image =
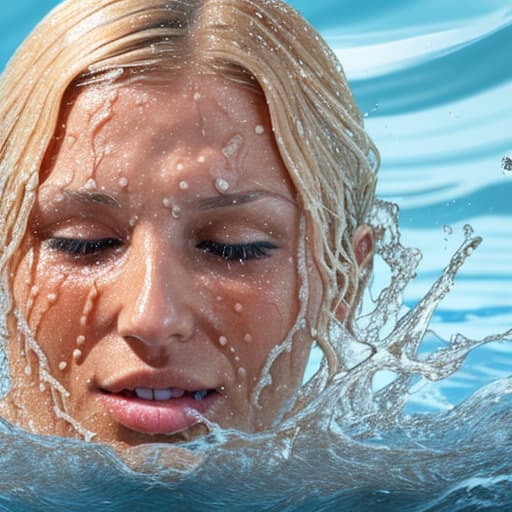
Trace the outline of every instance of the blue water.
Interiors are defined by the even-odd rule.
[[[341,60],[370,132],[381,152],[383,163],[379,177],[378,196],[399,204],[403,243],[420,248],[423,254],[417,277],[404,295],[405,305],[411,307],[424,295],[463,238],[463,225],[468,224],[485,240],[460,271],[455,286],[435,314],[424,349],[432,348],[457,331],[475,339],[512,327],[512,207],[512,173],[503,168],[503,159],[512,155],[512,0],[368,0],[323,0],[319,2],[289,1],[322,33]],[[230,491],[239,501],[241,510],[512,510],[510,437],[503,425],[510,424],[511,399],[500,395],[481,418],[481,433],[487,452],[464,452],[464,442],[476,433],[465,433],[463,421],[456,422],[458,439],[453,440],[454,428],[437,421],[436,442],[452,447],[437,467],[435,455],[413,468],[413,459],[421,460],[421,453],[392,452],[394,479],[400,471],[415,473],[403,478],[404,487],[376,483],[371,468],[358,466],[359,446],[339,455],[344,462],[337,490],[327,467],[329,460],[306,460],[285,465],[284,474],[299,475],[296,487],[276,473],[271,486],[267,474],[265,491],[258,489],[258,466],[252,466],[250,446],[243,450],[245,472],[228,486],[201,473],[168,486],[153,478],[128,471],[109,451],[84,447],[82,443],[66,440],[57,454],[52,442],[7,431],[0,439],[3,466],[11,469],[0,484],[0,510],[84,510],[93,506],[100,510],[185,510],[192,496],[198,510],[223,510]],[[444,381],[423,385],[411,398],[407,411],[449,411],[481,386],[512,375],[512,344],[496,342],[474,350],[461,370]],[[35,23],[58,1],[26,0],[4,5],[0,15],[0,69]],[[318,490],[307,492],[302,502],[292,497],[301,490],[300,478],[306,472],[318,474]],[[379,289],[385,281],[386,270],[377,265],[374,289]],[[482,470],[461,478],[463,464]],[[417,443],[432,446],[434,434],[426,433]],[[75,478],[64,488],[58,482],[68,471]],[[437,483],[428,486],[420,475],[420,467]],[[368,477],[356,486],[346,474]],[[215,504],[211,488],[223,489]],[[24,486],[28,473],[37,482]],[[173,508],[165,508],[172,494]],[[359,460],[367,461],[369,455],[362,453]],[[242,477],[246,479],[244,500]],[[46,468],[42,476],[38,467]]]

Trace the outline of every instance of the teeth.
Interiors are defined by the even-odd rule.
[[[162,401],[171,399],[173,395],[172,390],[169,388],[165,389],[155,389],[154,392],[154,399]]]
[[[180,398],[184,396],[185,392],[183,389],[177,388],[171,388],[172,398]]]
[[[149,388],[138,387],[136,388],[135,389],[135,393],[139,398],[147,400],[153,400],[154,398],[153,390]]]
[[[136,396],[141,399],[147,400],[158,401],[164,401],[169,400],[175,398],[180,398],[184,396],[186,392],[180,388],[173,388],[155,389],[140,387],[136,387],[134,391]],[[202,400],[209,392],[206,390],[198,390],[193,395],[194,399],[198,401]]]
[[[196,391],[194,394],[194,399],[197,401],[199,401],[203,399],[207,394],[207,390],[199,390],[201,391]]]

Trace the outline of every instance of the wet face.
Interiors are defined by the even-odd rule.
[[[285,339],[298,318],[300,280],[295,267],[299,242],[300,211],[295,201],[295,193],[273,139],[265,98],[219,77],[197,76],[177,78],[166,84],[139,84],[85,88],[66,107],[58,148],[49,156],[19,262],[13,270],[15,303],[23,313],[47,361],[48,377],[41,369],[41,357],[17,343],[10,344],[18,422],[39,432],[76,435],[76,430],[52,412],[56,385],[63,387],[60,408],[103,442],[127,444],[173,439],[168,434],[195,432],[205,420],[251,432],[269,426],[280,406],[300,384],[310,345],[303,331],[294,336],[293,351],[282,354],[271,368],[272,383],[257,397],[256,388],[271,350]]]

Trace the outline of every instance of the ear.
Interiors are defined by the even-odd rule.
[[[374,234],[373,229],[369,226],[364,224],[357,228],[352,237],[352,245],[358,269],[360,271],[371,266],[374,252]],[[341,322],[344,322],[346,318],[347,308],[347,303],[343,300],[336,310],[335,314],[337,319]],[[358,294],[356,290],[355,295],[357,298]]]
[[[374,233],[371,227],[365,224],[357,228],[352,237],[352,244],[357,263],[360,270],[370,265],[374,254]]]

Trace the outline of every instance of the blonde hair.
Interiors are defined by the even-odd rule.
[[[157,73],[197,67],[262,90],[267,101],[278,147],[302,203],[307,224],[308,247],[323,281],[323,298],[319,316],[311,329],[326,356],[331,374],[339,370],[340,362],[328,339],[328,328],[334,312],[342,301],[356,303],[362,287],[351,240],[356,228],[366,220],[374,199],[375,175],[379,165],[378,153],[365,131],[361,115],[354,102],[341,66],[335,56],[313,28],[293,9],[279,0],[67,0],[54,9],[35,29],[8,64],[0,83],[0,267],[3,291],[7,296],[6,310],[10,309],[8,267],[22,240],[37,190],[42,163],[55,133],[64,96],[71,87],[81,84],[130,78],[149,79]]]

